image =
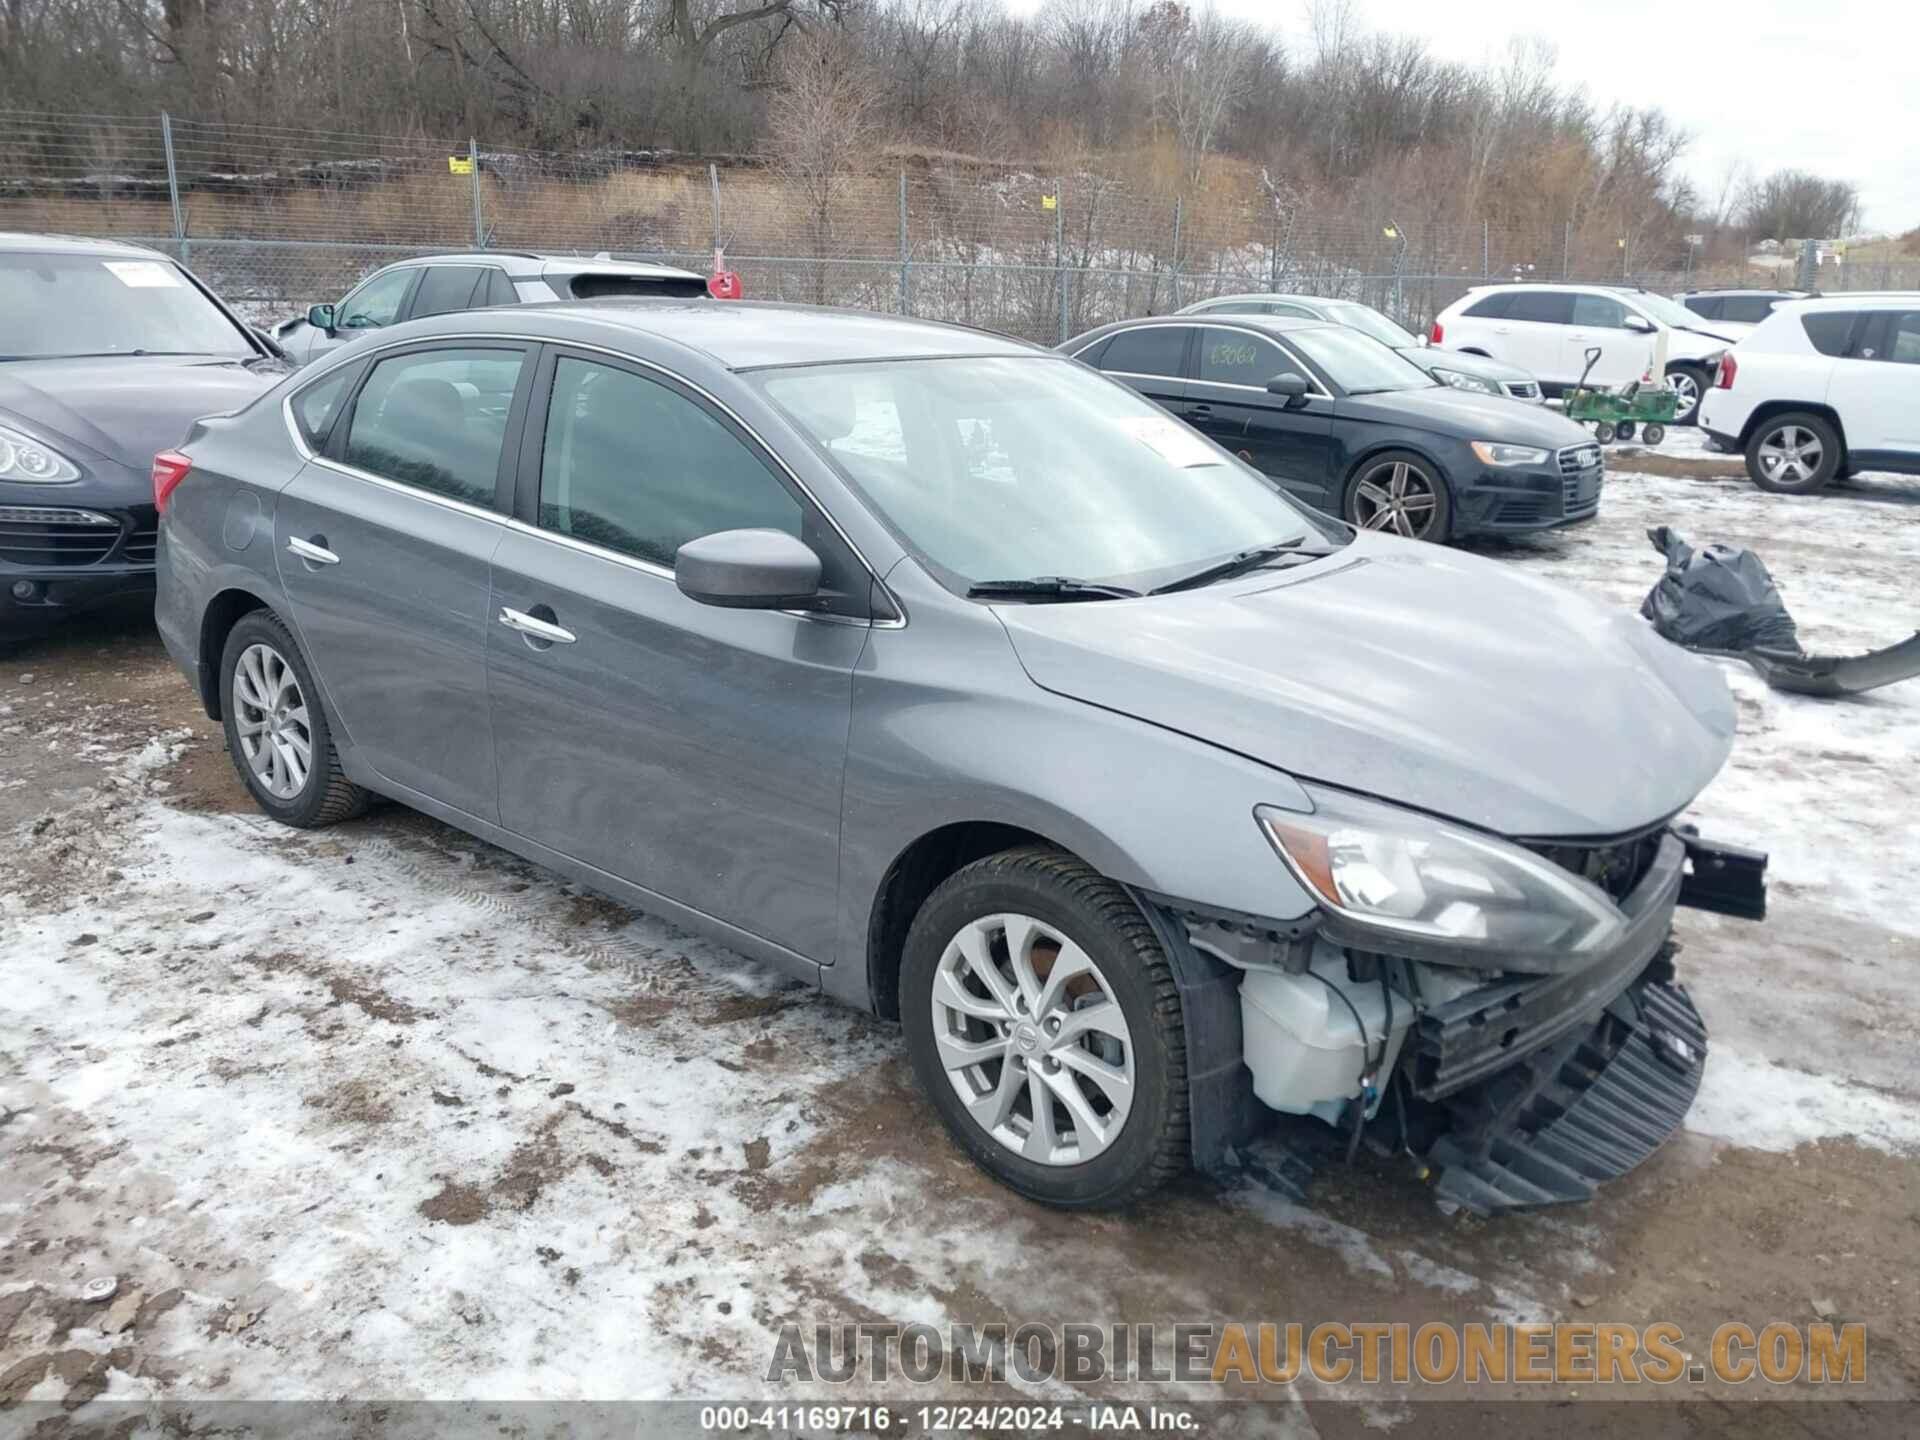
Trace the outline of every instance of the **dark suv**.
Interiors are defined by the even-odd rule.
[[[559,300],[622,297],[688,298],[708,295],[708,282],[694,272],[655,263],[619,258],[603,253],[591,257],[490,250],[409,258],[372,272],[337,303],[312,305],[305,315],[282,322],[275,330],[275,338],[297,365],[306,363],[366,333],[408,320],[471,309]]]

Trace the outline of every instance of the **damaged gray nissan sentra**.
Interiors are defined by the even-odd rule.
[[[1675,905],[1761,917],[1765,861],[1675,823],[1727,758],[1735,717],[1722,675],[1638,623],[1492,561],[1366,533],[1303,510],[1271,482],[1124,387],[1050,352],[963,328],[817,309],[629,302],[523,307],[410,322],[321,362],[155,459],[161,635],[226,734],[239,775],[265,813],[296,826],[332,823],[387,795],[901,1021],[914,1068],[948,1131],[981,1165],[1022,1194],[1063,1206],[1123,1205],[1190,1164],[1220,1168],[1270,1111],[1315,1117],[1357,1141],[1371,1122],[1423,1160],[1443,1197],[1484,1210],[1579,1199],[1648,1156],[1683,1119],[1704,1065],[1705,1027],[1673,970]]]

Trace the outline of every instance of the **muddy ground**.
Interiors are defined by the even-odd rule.
[[[1697,807],[1703,826],[1774,851],[1774,918],[1764,927],[1688,916],[1681,966],[1716,1037],[1705,1090],[1684,1134],[1587,1208],[1492,1220],[1442,1213],[1404,1162],[1372,1153],[1319,1170],[1303,1204],[1256,1186],[1191,1179],[1128,1215],[1066,1216],[1024,1203],[987,1181],[950,1146],[914,1087],[894,1028],[840,1009],[745,960],[396,806],[315,835],[270,826],[248,803],[211,725],[138,616],[87,622],[0,662],[0,829],[12,860],[0,905],[0,1423],[29,1418],[49,1436],[120,1401],[813,1396],[836,1399],[1077,1398],[1061,1386],[770,1385],[762,1378],[784,1321],[1601,1320],[1679,1323],[1696,1353],[1722,1321],[1863,1321],[1867,1378],[1841,1398],[1803,1386],[1688,1384],[1676,1434],[1877,1433],[1887,1414],[1848,1403],[1920,1391],[1920,1061],[1915,1061],[1920,839],[1911,768],[1920,738],[1920,692],[1833,703],[1779,696],[1730,667],[1743,725],[1733,765]],[[1654,522],[1762,548],[1806,627],[1846,649],[1891,642],[1914,628],[1920,487],[1872,478],[1815,501],[1777,501],[1723,475],[1727,463],[1684,455],[1638,472],[1618,457],[1600,523],[1486,552],[1631,605],[1660,573],[1641,533]],[[1302,1383],[1261,1394],[1279,1408],[1213,1417],[1211,1434],[1485,1433],[1471,1413],[1393,1387]],[[1201,1389],[1119,1383],[1089,1392],[1138,1399],[1205,1398]],[[1579,1431],[1578,1404],[1535,1412],[1538,1427]],[[1523,1398],[1584,1403],[1596,1393],[1549,1385]],[[85,1280],[116,1276],[115,1301],[82,1300]]]

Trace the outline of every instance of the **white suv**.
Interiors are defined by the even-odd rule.
[[[1764,490],[1804,494],[1864,468],[1920,475],[1920,292],[1841,295],[1781,305],[1721,362],[1717,379],[1702,403],[1700,424],[1722,448],[1743,450],[1751,479]]]
[[[1534,372],[1550,396],[1580,383],[1590,348],[1602,351],[1589,380],[1594,385],[1617,385],[1639,378],[1655,365],[1681,396],[1675,423],[1692,424],[1700,398],[1732,338],[1713,329],[1711,322],[1662,295],[1639,289],[1593,285],[1507,284],[1475,287],[1436,318],[1429,338],[1434,345],[1504,361]]]

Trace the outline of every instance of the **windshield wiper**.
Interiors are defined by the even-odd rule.
[[[1024,579],[1008,579],[977,582],[968,587],[968,598],[1037,599],[1077,600],[1086,599],[1138,598],[1142,592],[1130,588],[1063,576],[1037,576]]]
[[[1253,570],[1283,555],[1299,555],[1303,557],[1318,557],[1333,553],[1331,549],[1322,547],[1303,549],[1307,536],[1298,536],[1248,548],[1155,588],[1149,593],[1159,595],[1194,588]]]

